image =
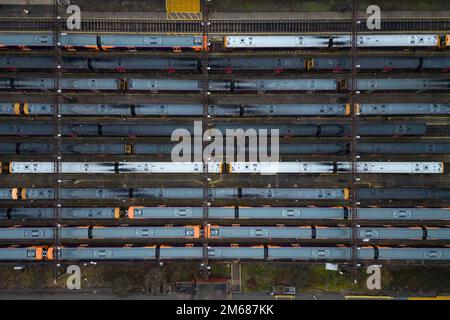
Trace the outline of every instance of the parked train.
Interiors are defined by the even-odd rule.
[[[285,71],[313,71],[332,70],[336,72],[352,69],[351,58],[334,56],[309,58],[297,57],[280,57],[275,58],[263,57],[232,57],[228,58],[216,57],[210,57],[207,66],[210,72],[222,71],[228,73],[236,71],[271,71],[278,73]],[[113,70],[118,72],[148,70],[165,71],[170,73],[182,71],[200,72],[202,67],[201,59],[193,58],[172,58],[118,57],[114,58],[98,57],[93,58],[81,57],[63,57],[61,66],[62,70],[79,71],[100,71]],[[377,56],[373,57],[358,57],[356,64],[358,70],[381,70],[385,71],[400,70],[418,71],[429,70],[436,70],[447,71],[450,67],[450,58],[445,56],[403,57],[394,57],[388,56],[382,57]],[[24,70],[49,70],[56,69],[56,63],[54,57],[48,56],[31,57],[15,56],[1,56],[0,61],[0,68],[11,71]]]
[[[208,41],[201,36],[193,35],[186,36],[150,35],[128,34],[103,34],[99,35],[91,34],[61,33],[60,40],[60,47],[64,48],[69,51],[73,51],[80,48],[97,50],[122,49],[171,49],[175,50],[190,49],[197,51],[208,49]],[[4,33],[0,34],[0,47],[17,47],[27,51],[36,48],[53,48],[55,45],[53,34],[44,32],[31,34],[23,33]]]
[[[207,190],[208,198],[227,199],[235,199],[239,198],[248,199],[297,199],[338,200],[348,200],[350,194],[348,188],[210,188]],[[61,188],[59,193],[60,199],[125,199],[132,198],[155,199],[203,199],[203,188]],[[46,200],[55,199],[54,188],[0,188],[0,200]],[[440,193],[435,196],[441,196]]]
[[[218,71],[229,73],[236,71],[272,71],[276,73],[280,73],[284,71],[315,71],[330,70],[337,72],[352,69],[351,57],[319,57],[314,58],[292,57],[279,57],[275,58],[259,57],[232,57],[228,58],[210,57],[208,61],[209,70],[213,72]],[[356,61],[356,66],[358,70],[381,70],[385,71],[400,70],[418,71],[429,70],[436,70],[447,71],[450,67],[450,58],[448,57],[381,57],[377,56],[367,57],[358,57]]]
[[[348,48],[352,47],[352,39],[351,35],[294,35],[284,36],[274,35],[269,36],[261,35],[232,35],[223,37],[223,47],[231,49],[263,49],[292,48]],[[411,48],[443,48],[450,44],[450,35],[424,34],[414,35],[416,34],[368,34],[364,35],[358,35],[356,41],[357,48],[398,48],[402,47]]]
[[[296,116],[349,116],[351,112],[351,104],[253,104],[251,105],[209,105],[207,113],[211,116],[244,117]],[[120,104],[60,104],[59,113],[63,116],[203,116],[203,105],[199,104],[138,104],[134,105]],[[450,115],[450,104],[440,103],[395,103],[373,104],[362,103],[355,105],[357,115],[368,116],[407,115]],[[54,116],[54,104],[41,103],[0,103],[0,115],[33,116]]]
[[[207,188],[207,195],[209,199],[275,199],[298,200],[349,200],[350,192],[348,188]],[[60,199],[107,199],[111,200],[135,198],[144,199],[203,199],[203,188],[60,188]],[[427,199],[446,200],[450,198],[450,189],[440,188],[422,188],[406,187],[402,188],[390,187],[380,187],[372,188],[360,187],[357,192],[358,200],[395,200],[414,199],[418,200]],[[53,188],[18,188],[0,188],[0,200],[52,200],[55,196]]]
[[[201,80],[174,79],[113,78],[62,78],[59,84],[60,89],[64,91],[116,91],[139,92],[143,91],[150,92],[198,92],[203,90],[203,84]],[[208,82],[208,90],[212,92],[291,92],[295,91],[316,92],[327,92],[331,91],[344,92],[352,89],[350,80],[322,79],[243,79],[239,80],[212,80]],[[375,79],[356,79],[356,89],[360,91],[409,91],[450,90],[450,79],[404,78],[379,78]],[[55,89],[54,78],[0,78],[0,90],[29,90],[46,91]]]
[[[179,36],[175,35],[102,34],[91,34],[61,33],[60,46],[70,51],[80,48],[100,50],[121,49],[133,50],[138,49],[171,49],[178,52],[183,49],[202,50],[209,50],[209,38],[196,35]],[[351,35],[298,35],[286,36],[274,35],[270,36],[258,35],[225,35],[223,39],[223,47],[227,49],[240,49],[244,48],[251,49],[270,48],[274,49],[281,48],[348,48],[352,46]],[[390,48],[395,47],[418,48],[444,48],[450,44],[450,35],[432,34],[367,34],[358,36],[356,45],[360,48]],[[53,34],[48,32],[40,33],[0,33],[0,47],[16,47],[26,51],[36,48],[51,48],[55,46]]]
[[[61,153],[69,155],[84,154],[131,155],[129,154],[144,155],[170,155],[175,144],[153,143],[107,143],[103,144],[87,143],[67,143],[63,142],[60,147]],[[450,142],[397,142],[393,143],[387,142],[378,142],[366,143],[361,142],[357,144],[357,149],[359,154],[450,154]],[[327,154],[348,154],[350,150],[350,144],[337,142],[335,143],[280,143],[279,148],[279,155],[289,154],[293,155]],[[37,142],[5,142],[0,144],[0,154],[11,155],[30,155],[35,154],[44,155],[53,154],[54,146],[52,143]],[[238,148],[239,152],[249,153],[249,148]],[[272,149],[268,145],[268,152]]]
[[[285,227],[249,226],[223,226],[207,225],[203,231],[203,237],[214,239],[281,239],[326,240],[350,240],[352,236],[352,229],[349,227],[333,227],[307,226]],[[374,240],[446,240],[450,239],[450,228],[438,228],[416,227],[403,228],[399,227],[356,227],[357,239],[365,241]]]
[[[290,219],[312,220],[316,219],[325,220],[330,219],[335,220],[352,220],[352,214],[351,208],[345,207],[240,207],[210,207],[208,210],[208,219],[261,219],[292,220]],[[359,220],[450,220],[450,208],[357,208],[357,215]],[[128,219],[203,219],[203,207],[130,207],[126,210]]]
[[[192,246],[186,247],[154,246],[148,247],[63,247],[57,248],[41,246],[33,247],[22,247],[0,248],[0,260],[7,261],[51,261],[56,258],[60,261],[94,261],[107,260],[111,261],[156,260],[204,260],[204,248]],[[293,261],[349,261],[352,257],[352,249],[348,247],[287,247],[269,246],[240,247],[223,247],[211,246],[207,248],[206,255],[209,260],[251,260],[272,261],[276,260]],[[415,260],[420,261],[429,260],[446,261],[450,260],[450,248],[440,247],[423,248],[411,247],[368,247],[358,247],[356,251],[356,258],[363,260],[385,261],[398,260]]]
[[[233,162],[227,164],[227,168],[226,172],[233,173],[243,173],[276,174],[291,173],[339,173],[352,172],[352,164],[349,162]],[[415,173],[444,173],[444,164],[441,162],[385,162],[380,161],[376,162],[356,162],[356,173],[406,173],[410,174]]]
[[[201,67],[201,63],[199,59],[189,58],[160,58],[126,57],[108,58],[100,57],[96,58],[78,57],[63,57],[61,67],[63,70],[80,71],[95,71],[112,70],[122,72],[126,71],[157,70],[170,72],[181,71],[200,72]],[[5,69],[10,71],[23,70],[49,70],[56,69],[56,63],[54,57],[50,56],[29,57],[17,56],[2,56],[0,59],[0,69]]]
[[[278,226],[274,227],[268,226],[229,226],[207,225],[203,228],[197,224],[189,226],[166,226],[162,227],[144,226],[111,227],[97,226],[67,227],[58,228],[59,238],[64,241],[89,240],[167,239],[197,239],[201,238],[229,240],[240,239],[250,240],[261,239],[271,240],[282,239],[351,241],[352,237],[352,228],[345,227],[298,226],[292,227]],[[364,241],[377,240],[450,240],[450,228],[430,227],[356,227],[356,238]],[[8,241],[45,240],[53,240],[55,235],[55,227],[10,227],[8,228],[0,228],[0,240]]]
[[[65,173],[80,174],[85,173],[89,174],[102,173],[160,173],[164,174],[169,173],[181,174],[186,173],[203,173],[205,165],[201,162],[61,162],[59,168],[59,172],[65,174]],[[3,166],[7,167],[9,173],[13,173],[32,174],[32,173],[41,174],[56,173],[55,162],[19,162],[15,161],[8,164],[3,163]],[[207,167],[209,173],[222,173],[223,167],[223,163],[208,162]]]
[[[63,116],[203,116],[203,105],[199,104],[138,104],[134,105],[118,104],[60,104],[59,113]],[[274,104],[270,105],[262,104],[256,104],[252,105],[208,105],[208,115],[213,116],[240,117],[268,116],[348,116],[351,110],[349,104]],[[46,115],[50,116],[54,115],[54,108],[53,104],[32,103],[0,103],[0,115],[38,116],[42,116]],[[442,108],[446,108],[444,104]]]
[[[116,207],[62,207],[58,208],[59,212],[59,217],[62,219],[120,219],[120,208]],[[13,220],[22,219],[28,220],[29,219],[53,219],[55,215],[55,209],[48,207],[16,207],[12,208],[0,208],[0,220],[3,219]]]
[[[169,174],[200,173],[204,173],[204,164],[201,162],[61,162],[59,166],[59,173],[65,174],[128,173],[150,173]],[[209,162],[207,165],[207,172],[214,174],[228,173],[235,174],[267,174],[306,173],[347,173],[352,172],[352,164],[349,162],[232,162],[227,164],[220,162]],[[356,172],[361,173],[381,173],[385,174],[389,173],[418,174],[440,174],[444,173],[444,162],[357,162]],[[1,167],[7,168],[7,172],[13,174],[52,174],[56,172],[55,162],[28,162],[14,161],[7,163],[0,163],[0,173],[2,173]]]
[[[107,122],[103,123],[83,123],[61,124],[61,136],[109,136],[113,137],[142,136],[153,136],[157,137],[166,136],[171,136],[175,129],[185,128],[194,137],[194,123],[184,123],[162,122],[154,123],[150,126],[141,122]],[[215,123],[210,127],[217,129],[223,133],[228,129],[236,130],[241,129],[245,131],[249,129],[258,131],[265,130],[270,133],[273,130],[277,130],[280,137],[306,136],[318,137],[349,136],[351,133],[351,125],[347,124],[335,124],[331,123],[315,124],[280,124],[282,125],[268,124],[228,123]],[[427,134],[427,125],[424,123],[395,123],[363,123],[358,125],[356,131],[359,136],[419,136]],[[45,122],[19,123],[14,122],[10,124],[0,124],[0,135],[9,136],[55,136],[56,127],[53,123]]]
[[[113,227],[91,226],[85,227],[63,227],[59,229],[59,237],[63,240],[106,239],[141,239],[164,238],[168,238],[191,239],[200,238],[200,226],[166,227]],[[0,228],[0,240],[29,240],[33,239],[48,240],[54,239],[54,228],[48,227],[38,228],[33,227],[29,228]]]
[[[352,210],[348,207],[208,207],[208,218],[212,220],[297,220],[352,220]],[[117,207],[59,207],[59,217],[63,220],[112,220],[124,217],[129,219],[146,220],[158,219],[163,220],[196,220],[203,219],[203,207],[143,207],[135,206],[124,209]],[[359,220],[388,221],[440,221],[450,220],[450,208],[416,208],[357,208],[357,216]],[[53,219],[55,215],[55,208],[49,207],[12,207],[8,208],[0,208],[0,220],[14,220]]]

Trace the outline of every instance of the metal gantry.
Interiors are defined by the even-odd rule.
[[[209,33],[208,10],[208,0],[202,0],[201,4],[202,6],[202,22],[203,50],[201,51],[202,73],[202,102],[203,106],[202,119],[202,136],[205,133],[209,126],[208,105],[209,107],[209,56],[208,43]],[[208,171],[208,164],[207,166],[208,159],[204,159],[203,152],[208,142],[202,139],[202,151],[201,153],[203,165],[203,223],[204,230],[208,223],[209,209],[210,202],[209,195],[209,187],[210,179]],[[203,245],[203,260],[202,269],[204,278],[208,279],[209,275],[208,256],[208,243],[204,236]],[[199,143],[197,140],[195,143]]]
[[[351,78],[350,83],[351,87],[349,91],[349,102],[351,106],[351,153],[350,151],[352,165],[351,176],[351,205],[352,221],[351,258],[353,282],[356,283],[357,279],[357,267],[358,261],[357,257],[358,237],[357,233],[358,219],[357,215],[358,211],[357,184],[358,184],[357,167],[357,162],[358,158],[357,151],[357,138],[358,140],[357,131],[358,120],[357,117],[357,110],[356,106],[357,102],[357,61],[358,51],[357,42],[358,30],[357,28],[359,24],[358,17],[358,0],[352,0],[352,17],[351,40]]]
[[[54,173],[54,241],[53,245],[54,251],[54,284],[56,284],[58,278],[59,260],[59,248],[61,247],[60,230],[60,187],[61,179],[60,175],[61,147],[61,117],[60,113],[61,93],[62,63],[62,56],[60,43],[61,35],[61,27],[59,11],[60,0],[53,0],[53,28],[54,50],[54,58],[56,66],[54,74],[54,112],[53,116],[55,125],[54,140],[53,139],[54,151],[54,162],[55,160]]]

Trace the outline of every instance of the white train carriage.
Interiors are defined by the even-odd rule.
[[[351,172],[352,164],[349,162],[232,162],[227,165],[227,172],[232,173],[240,173],[249,174],[256,173],[261,174],[314,173],[328,173]],[[357,172],[362,173],[383,173],[428,174],[439,174],[444,173],[444,164],[441,162],[357,162]]]
[[[334,172],[334,164],[331,162],[234,162],[229,164],[228,163],[227,171],[230,173],[239,173],[250,174],[254,173],[263,174],[290,173],[330,173]]]
[[[450,104],[436,103],[394,103],[372,104],[362,103],[364,104],[356,104],[357,112],[358,115],[369,115],[367,116],[376,115],[439,115],[443,115],[450,114]]]
[[[118,162],[60,162],[60,173],[72,174],[87,173],[203,173],[203,163],[199,162]],[[41,174],[55,173],[54,162],[10,162],[9,167],[9,172],[17,174],[28,174],[32,173]],[[208,165],[208,172],[213,173],[222,173],[222,163],[209,162]]]
[[[339,35],[335,36],[331,35],[327,36],[319,35],[304,35],[282,36],[267,36],[243,35],[241,36],[224,36],[224,47],[227,48],[325,48],[329,47],[344,48],[351,47],[351,35]],[[357,38],[357,46],[361,48],[386,47],[436,47],[440,46],[440,36],[435,34],[420,34],[416,35],[412,34],[369,34],[367,35],[359,35]]]
[[[295,36],[256,36],[253,35],[249,36],[224,36],[224,47],[227,48],[319,48],[328,47],[330,44],[330,37],[328,36],[301,35]]]
[[[416,35],[412,34],[389,34],[385,35],[362,35],[358,36],[357,45],[362,48],[367,47],[437,47],[440,43],[440,39],[439,35],[431,34],[420,34]]]
[[[442,162],[357,162],[357,172],[362,173],[399,173],[412,174],[416,173],[423,174],[439,174],[444,173],[444,166]]]

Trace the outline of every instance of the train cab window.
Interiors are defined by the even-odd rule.
[[[194,231],[189,229],[185,231],[185,235],[188,236],[194,236]]]
[[[194,38],[194,44],[202,44],[202,39],[200,38]]]
[[[212,228],[210,232],[210,235],[213,237],[217,237],[219,236],[219,232],[218,229]]]
[[[36,254],[35,250],[28,250],[27,253],[27,258],[36,258]]]

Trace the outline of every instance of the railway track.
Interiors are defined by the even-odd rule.
[[[351,19],[338,19],[330,20],[325,19],[291,20],[210,20],[209,34],[250,33],[288,33],[333,32],[349,32],[351,25]],[[202,24],[200,20],[173,21],[169,20],[122,19],[92,19],[83,19],[81,26],[82,32],[135,32],[158,33],[202,33]],[[383,20],[381,24],[381,31],[386,32],[413,31],[417,32],[446,31],[450,30],[450,19],[433,18],[419,19],[406,18],[393,20]],[[52,29],[52,20],[48,18],[31,18],[27,19],[3,18],[0,22],[0,31],[44,31]],[[365,23],[360,23],[358,27],[358,32],[369,32]],[[61,27],[63,31],[68,31],[65,20],[61,20]]]

